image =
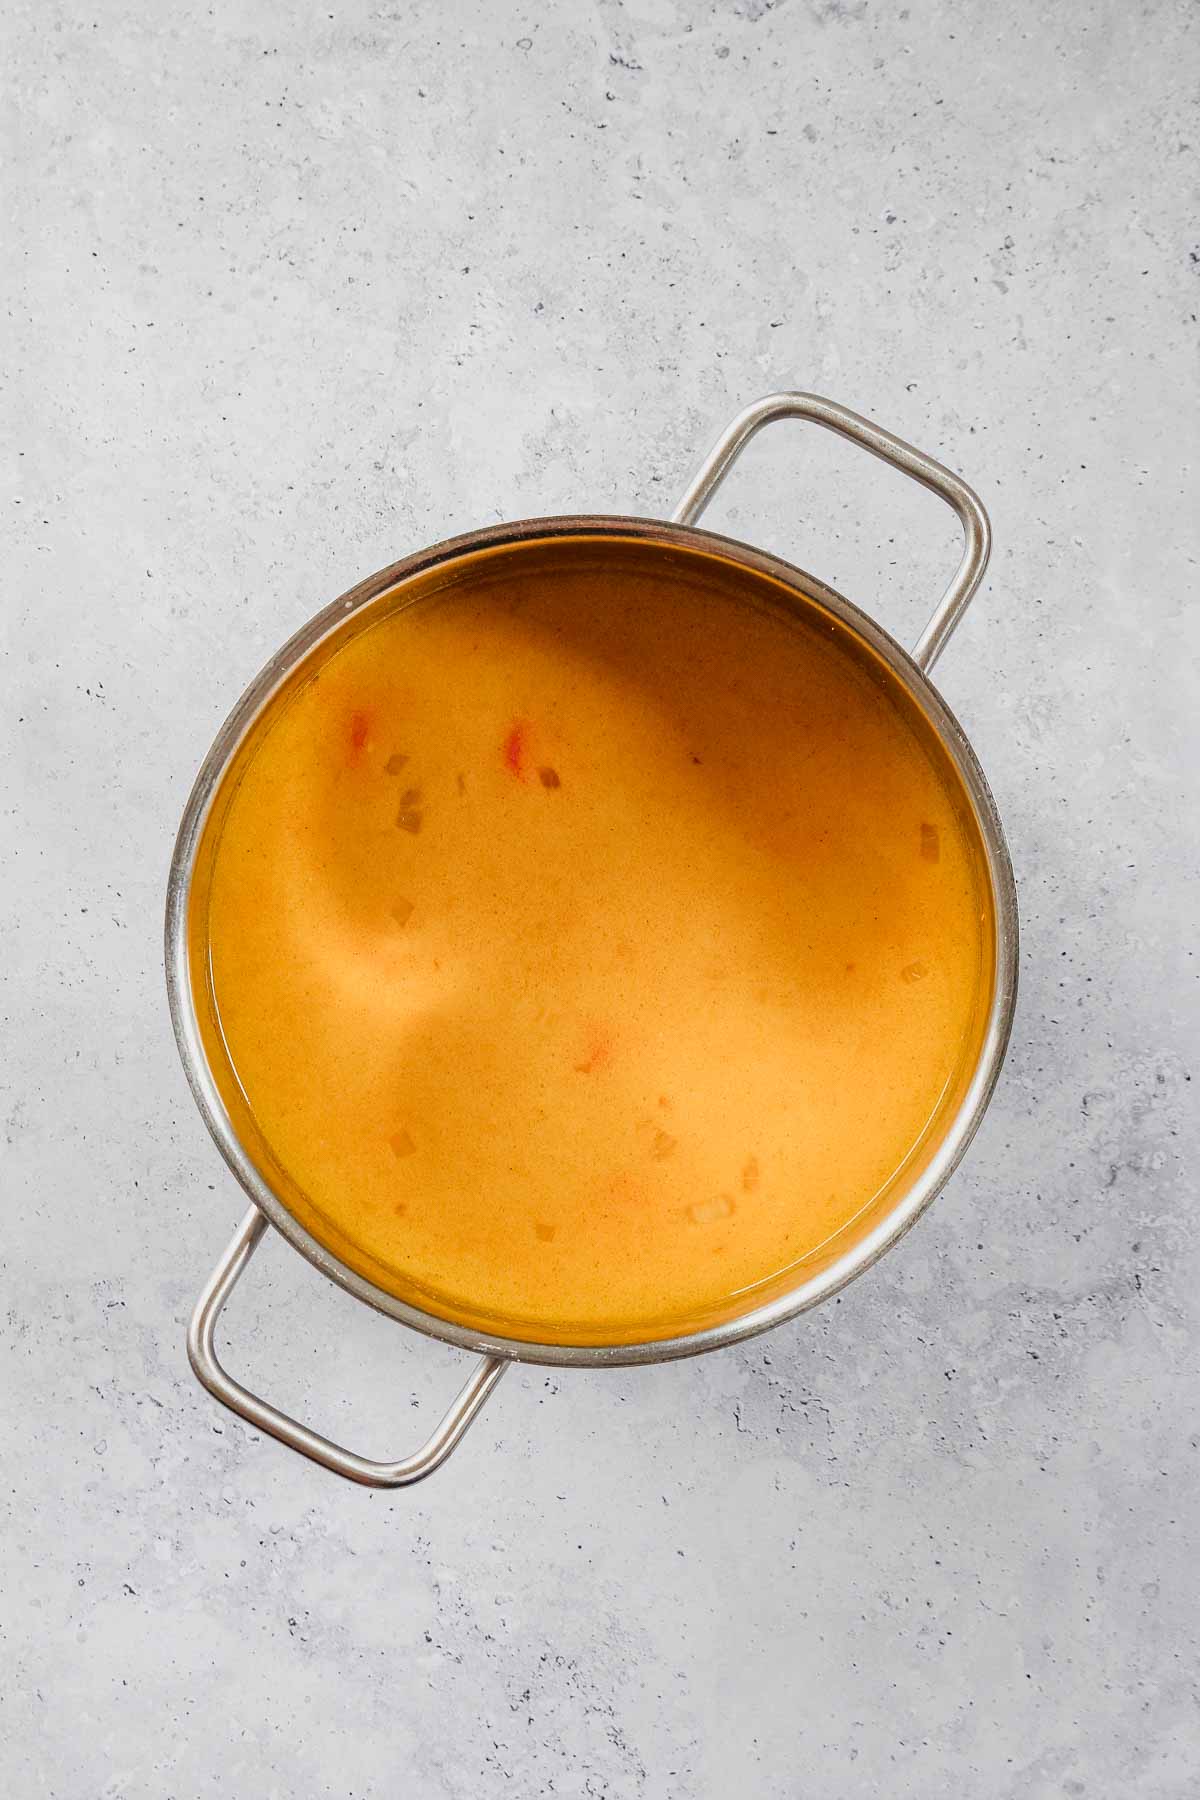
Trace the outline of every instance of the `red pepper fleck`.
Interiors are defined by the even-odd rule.
[[[352,714],[350,725],[349,739],[352,758],[356,760],[366,745],[369,733],[369,719],[367,714],[361,711],[357,711]]]
[[[644,1179],[629,1172],[621,1171],[611,1176],[604,1186],[602,1197],[603,1211],[610,1212],[614,1209],[641,1208],[646,1204],[647,1191]]]
[[[527,721],[519,720],[513,723],[504,741],[503,754],[505,765],[516,778],[523,781],[526,777],[525,763],[529,726]]]
[[[573,1065],[575,1072],[586,1074],[590,1074],[606,1066],[612,1060],[613,1048],[612,1033],[602,1025],[594,1024],[588,1028],[584,1058]]]

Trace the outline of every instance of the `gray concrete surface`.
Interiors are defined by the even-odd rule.
[[[0,1790],[15,1798],[612,1796],[614,1800],[1187,1796],[1200,1792],[1194,913],[1196,655],[1197,12],[1169,2],[883,6],[868,0],[597,0],[588,4],[48,3],[6,8],[6,484],[3,863],[4,1105]],[[481,521],[579,507],[663,511],[727,414],[781,384],[828,391],[962,468],[994,512],[993,572],[938,674],[989,770],[1010,835],[1024,912],[1023,992],[1010,1064],[969,1161],[919,1230],[836,1304],[741,1350],[640,1373],[510,1376],[455,1461],[426,1486],[392,1498],[353,1490],[223,1416],[185,1369],[185,1316],[242,1206],[184,1089],[164,1006],[158,931],[168,849],[192,773],[232,699],[277,643],[329,597],[400,553]],[[781,428],[751,453],[712,519],[797,559],[913,637],[954,557],[954,529],[933,500],[818,434]],[[369,1314],[274,1242],[229,1313],[230,1360],[278,1397],[377,1455],[406,1449],[459,1381],[464,1361]]]

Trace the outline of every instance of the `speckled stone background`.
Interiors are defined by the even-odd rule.
[[[1194,930],[1196,670],[1199,15],[1167,0],[882,5],[876,0],[601,0],[564,4],[43,3],[5,8],[7,543],[3,583],[4,1282],[0,1576],[0,1789],[13,1800],[353,1796],[824,1800],[1192,1796],[1200,1792],[1197,1291]],[[488,520],[575,508],[663,511],[726,416],[776,386],[812,386],[867,412],[965,472],[992,510],[998,546],[988,581],[938,673],[990,773],[1011,839],[1023,911],[1023,987],[1011,1059],[970,1159],[920,1229],[838,1302],[742,1349],[644,1372],[510,1375],[455,1459],[427,1485],[392,1497],[355,1490],[244,1428],[201,1393],[184,1364],[185,1318],[244,1204],[207,1138],[178,1068],[163,997],[159,919],[171,839],[193,772],[230,703],[275,645],[331,596],[409,549]],[[786,426],[756,442],[710,519],[801,561],[913,638],[956,556],[953,522],[935,500],[823,433]],[[228,1312],[229,1361],[283,1402],[377,1456],[410,1449],[462,1378],[466,1360],[370,1314],[272,1241]]]

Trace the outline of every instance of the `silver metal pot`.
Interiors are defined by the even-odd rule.
[[[366,1485],[393,1488],[430,1474],[453,1450],[512,1361],[586,1367],[655,1362],[717,1349],[774,1327],[832,1295],[867,1268],[907,1230],[941,1189],[967,1148],[991,1096],[1006,1048],[1015,1004],[1018,925],[1011,865],[996,808],[982,771],[960,726],[929,680],[929,673],[979,585],[991,549],[989,523],[977,496],[956,475],[878,426],[825,398],[793,392],[769,396],[744,410],[725,430],[697,472],[669,523],[606,515],[542,518],[497,526],[436,545],[371,576],[314,618],[284,646],[239,700],[204,761],[184,812],[169,875],[166,922],[166,976],[175,1035],[192,1092],[221,1153],[253,1202],[200,1297],[188,1333],[188,1354],[197,1377],[214,1396],[241,1417],[337,1474]],[[482,1333],[417,1309],[352,1271],[300,1225],[252,1161],[225,1109],[200,1035],[189,971],[187,907],[204,822],[230,760],[283,680],[362,608],[411,578],[470,554],[565,536],[598,540],[615,536],[673,549],[703,547],[729,563],[773,578],[805,605],[823,607],[875,650],[921,708],[961,779],[975,815],[990,881],[995,920],[994,993],[974,1076],[934,1156],[883,1217],[837,1259],[777,1298],[734,1320],[666,1340],[619,1346],[540,1345]],[[745,445],[763,425],[786,417],[808,420],[851,440],[932,490],[953,508],[964,530],[964,549],[959,567],[911,654],[858,608],[809,575],[769,554],[696,528],[696,520]],[[244,1387],[223,1369],[213,1344],[217,1319],[269,1224],[324,1273],[358,1298],[408,1326],[481,1355],[482,1359],[429,1440],[414,1454],[393,1462],[368,1461],[307,1428]]]

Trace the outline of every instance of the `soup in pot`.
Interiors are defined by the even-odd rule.
[[[313,1236],[378,1286],[439,1317],[525,1341],[619,1345],[690,1332],[748,1311],[837,1255],[908,1186],[936,1151],[975,1070],[990,1001],[994,955],[990,892],[976,819],[956,771],[914,702],[871,648],[820,606],[713,553],[583,536],[508,547],[452,562],[349,616],[268,702],[235,755],[204,826],[188,921],[192,982],[210,1063],[240,1138],[287,1206]]]

